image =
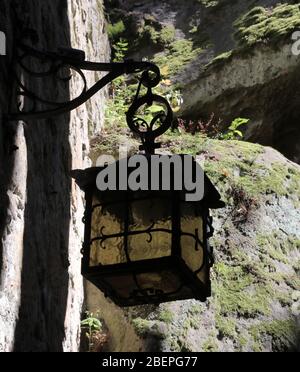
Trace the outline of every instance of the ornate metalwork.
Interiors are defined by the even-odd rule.
[[[85,61],[85,55],[83,51],[71,49],[59,49],[60,53],[45,51],[41,51],[22,44],[18,44],[17,53],[15,60],[14,76],[20,89],[18,94],[23,95],[34,101],[36,107],[37,103],[45,104],[54,107],[46,110],[31,112],[21,112],[8,114],[8,119],[13,120],[40,119],[47,118],[64,113],[68,112],[78,107],[89,99],[105,86],[121,75],[126,74],[138,73],[146,70],[153,71],[155,74],[160,74],[156,66],[148,62],[125,61],[124,63],[100,63]],[[81,94],[73,100],[65,102],[52,102],[44,99],[36,93],[25,87],[18,76],[22,71],[28,74],[31,79],[40,79],[51,76],[59,82],[67,82],[72,78],[70,74],[63,77],[58,74],[62,71],[73,71],[79,75],[83,82],[83,88]],[[108,72],[101,80],[95,83],[92,87],[88,88],[86,78],[83,71]],[[34,71],[25,64],[30,57],[38,61],[42,67],[46,67],[44,71]],[[156,75],[155,81],[160,78]],[[45,85],[44,90],[48,89]]]
[[[128,306],[157,303],[194,298],[204,302],[211,294],[210,278],[209,271],[214,262],[213,250],[210,246],[209,239],[214,233],[209,210],[224,207],[221,197],[206,175],[204,179],[205,194],[200,202],[186,202],[187,189],[165,191],[161,188],[157,190],[139,191],[124,190],[119,189],[100,192],[96,186],[96,177],[105,167],[76,170],[72,175],[85,194],[86,198],[84,243],[82,253],[82,275],[120,306]],[[149,163],[153,156],[145,155]]]
[[[12,69],[13,78],[18,87],[17,96],[27,98],[27,112],[19,106],[17,112],[9,113],[5,116],[8,121],[23,120],[45,119],[71,111],[83,104],[113,80],[125,74],[131,74],[142,73],[136,96],[127,114],[127,122],[130,129],[141,137],[142,144],[141,148],[152,154],[159,145],[155,143],[155,139],[171,127],[173,115],[172,110],[167,100],[160,96],[152,93],[152,89],[160,83],[160,71],[157,66],[149,62],[138,62],[130,60],[119,63],[101,63],[85,61],[85,52],[74,49],[59,49],[59,52],[41,51],[23,44],[18,44],[15,53]],[[40,80],[45,85],[43,91],[47,91],[46,79],[51,78],[58,83],[68,85],[74,73],[78,75],[82,81],[82,90],[76,98],[68,101],[51,101],[29,88],[23,80],[27,76],[31,79]],[[150,123],[138,116],[138,111],[144,106],[151,106],[155,103],[162,106],[161,112],[156,113]],[[92,86],[88,87],[85,71],[106,72],[108,73]],[[34,71],[30,66],[30,61],[35,60],[42,70]],[[141,86],[147,87],[147,95],[140,97]]]
[[[127,118],[127,124],[134,133],[138,134],[141,139],[142,143],[141,149],[150,154],[154,153],[155,149],[160,147],[160,144],[155,144],[155,139],[163,134],[170,128],[173,118],[173,112],[167,100],[160,96],[152,93],[152,88],[157,85],[159,81],[158,81],[157,77],[161,75],[158,68],[156,71],[156,78],[151,79],[149,71],[143,73],[137,92],[135,99],[132,105],[129,109],[126,116]],[[160,108],[149,123],[148,121],[138,115],[139,110],[145,106],[151,107],[154,102]],[[148,88],[147,94],[145,96],[139,97],[141,85],[143,85]]]

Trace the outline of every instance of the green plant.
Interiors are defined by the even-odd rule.
[[[127,40],[123,38],[120,38],[113,46],[114,53],[114,57],[113,61],[116,62],[122,62],[124,59],[128,51],[128,48],[129,44]]]
[[[97,318],[95,314],[91,312],[86,312],[86,318],[81,321],[81,329],[85,331],[85,335],[88,340],[88,351],[91,352],[94,346],[94,344],[93,340],[97,333],[99,333],[102,329],[102,325],[101,321]]]
[[[108,122],[110,126],[115,125],[121,124],[124,120],[126,112],[128,109],[128,101],[131,96],[131,92],[128,91],[126,83],[124,77],[119,77],[111,84],[110,97],[106,104],[105,117],[106,121]]]
[[[248,122],[251,120],[249,119],[242,118],[238,118],[234,120],[233,121],[229,127],[227,132],[225,134],[221,134],[220,137],[220,139],[225,140],[232,140],[243,139],[243,134],[239,128],[243,125],[248,124]]]
[[[250,334],[253,338],[254,342],[257,346],[258,351],[262,351],[263,345],[261,340],[263,335],[267,335],[271,336],[272,340],[272,348],[274,352],[285,352],[293,350],[296,350],[297,338],[297,326],[294,320],[287,319],[285,320],[277,320],[262,322],[258,324],[250,326],[249,331]]]
[[[123,21],[121,20],[114,24],[109,24],[107,28],[108,35],[111,40],[118,40],[122,35],[125,31],[125,26]]]
[[[150,321],[140,318],[135,318],[137,319],[133,319],[132,322],[134,328],[136,332],[139,336],[143,336],[149,332],[151,328],[152,324]]]
[[[174,317],[173,313],[169,310],[166,310],[162,311],[159,315],[159,320],[168,324],[172,323],[174,319]]]
[[[204,352],[217,352],[218,350],[218,344],[216,340],[216,336],[213,334],[211,334],[204,343],[203,342],[202,348]]]

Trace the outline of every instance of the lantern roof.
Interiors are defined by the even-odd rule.
[[[93,167],[82,170],[73,170],[71,173],[72,178],[74,178],[78,186],[84,191],[92,189],[97,190],[96,180],[98,176],[103,170],[111,168],[118,170],[121,165],[128,165],[129,160],[133,157],[127,157],[119,160],[113,163],[98,167]],[[226,204],[221,200],[221,196],[209,178],[192,156],[188,155],[177,155],[182,158],[185,156],[193,160],[192,161],[194,174],[196,168],[201,171],[203,177],[202,182],[203,192],[203,196],[199,202],[207,208],[214,209],[223,208]],[[102,194],[105,195],[118,192],[122,193],[131,192],[135,192],[130,190],[126,191],[118,189],[119,182],[116,182],[116,189],[111,191],[109,190],[103,191]],[[177,191],[174,188],[174,168],[169,168],[171,183],[169,191]],[[166,158],[171,158],[171,155],[146,155],[142,154],[149,164],[152,159],[158,156]],[[128,177],[136,168],[132,167],[128,167]],[[182,190],[184,194],[188,192],[183,181]],[[161,178],[166,176],[162,169]],[[183,166],[182,175],[185,176],[184,171],[186,167]],[[159,191],[169,192],[161,189],[161,182]],[[148,191],[152,191],[151,186]]]

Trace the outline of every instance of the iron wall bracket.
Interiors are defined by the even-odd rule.
[[[152,154],[159,145],[154,140],[171,127],[173,116],[172,110],[167,100],[160,96],[152,93],[152,89],[159,84],[161,77],[159,68],[155,64],[148,62],[140,62],[129,60],[119,63],[102,63],[86,61],[84,52],[76,49],[60,49],[56,52],[38,50],[24,44],[18,44],[14,52],[12,64],[12,86],[17,88],[17,96],[26,98],[31,103],[26,105],[26,111],[19,106],[17,112],[9,112],[6,116],[6,121],[33,120],[46,119],[72,111],[87,101],[107,85],[122,75],[141,73],[140,82],[136,96],[127,114],[127,124],[131,130],[141,137],[142,144],[141,149]],[[47,88],[46,79],[50,77],[56,82],[68,84],[72,76],[71,71],[75,72],[82,80],[82,91],[77,97],[66,102],[50,101],[30,89],[31,84],[24,83],[23,75],[31,80],[36,79],[42,81],[43,94]],[[155,102],[162,106],[162,110],[154,116],[150,123],[137,116],[142,106],[151,106]],[[88,87],[85,71],[102,72],[108,73],[97,81],[93,85]],[[147,94],[139,98],[141,85],[147,88]],[[39,66],[39,71],[33,70],[28,60],[37,62],[33,66]]]
[[[32,101],[32,110],[28,112],[19,111],[14,113],[8,113],[6,116],[9,121],[18,120],[25,120],[44,119],[72,111],[87,101],[104,87],[122,75],[142,72],[146,72],[154,87],[160,80],[160,72],[157,66],[148,62],[138,62],[130,60],[119,63],[101,63],[85,61],[85,52],[74,49],[59,49],[60,53],[38,50],[23,44],[19,44],[13,62],[13,78],[18,90],[17,95],[25,97]],[[47,101],[26,87],[19,76],[24,72],[32,79],[40,79],[52,76],[58,80],[68,82],[71,76],[63,77],[58,74],[67,70],[75,71],[81,78],[83,82],[83,88],[81,94],[74,99],[67,102],[57,102]],[[105,72],[109,72],[103,78],[96,82],[93,86],[88,88],[87,81],[84,71]],[[26,64],[26,58],[32,58],[39,62],[41,67],[45,66],[45,71],[32,71]],[[37,102],[49,107],[44,110],[36,110]],[[151,80],[149,72],[153,72],[155,77]]]

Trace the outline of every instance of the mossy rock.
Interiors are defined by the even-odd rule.
[[[209,303],[205,305],[183,302],[182,307],[187,313],[183,320],[177,312],[178,305],[169,304],[167,308],[174,314],[169,331],[174,346],[179,338],[186,340],[182,347],[194,351],[218,351],[222,350],[241,351],[284,351],[297,349],[297,325],[292,310],[296,303],[292,296],[300,284],[298,279],[299,247],[299,230],[291,227],[291,221],[296,226],[300,221],[300,214],[296,212],[296,204],[300,199],[300,167],[290,162],[274,150],[246,142],[213,140],[202,136],[180,135],[170,133],[164,136],[165,147],[164,151],[188,153],[204,157],[204,167],[227,202],[227,211],[219,211],[214,217],[219,221],[214,242],[217,261],[212,273],[212,297]],[[256,199],[257,203],[248,219],[238,224],[233,223],[234,201],[228,195],[228,190],[233,187],[238,187],[244,190],[248,196]],[[261,222],[273,209],[283,215],[276,220],[269,221],[272,231]],[[165,349],[172,348],[166,339]],[[195,339],[199,340],[199,346],[194,346]],[[207,336],[207,326],[212,335]],[[285,314],[284,322],[279,318]]]
[[[295,206],[300,199],[300,167],[287,160],[273,149],[240,141],[224,141],[211,139],[201,135],[180,134],[176,132],[170,132],[162,136],[163,147],[159,152],[168,153],[186,153],[198,156],[206,171],[222,195],[227,204],[225,209],[214,213],[216,233],[212,241],[216,257],[216,263],[212,271],[212,297],[208,302],[203,304],[193,300],[175,302],[147,308],[127,310],[134,313],[132,324],[146,350],[153,350],[154,346],[161,351],[280,351],[295,350],[297,346],[297,329],[296,315],[300,305],[299,285],[300,236],[299,232],[300,212]],[[236,214],[246,200],[240,200],[238,205],[229,191],[235,188],[245,190],[243,196],[256,201],[246,219],[236,223]],[[103,144],[112,134],[116,135],[116,128],[107,128],[102,138]],[[137,150],[139,144],[135,138],[134,142]],[[113,143],[108,144],[113,149]]]
[[[291,5],[293,4],[282,4],[272,8],[266,8],[259,6],[253,8],[234,23],[236,30],[235,35],[239,46],[244,46],[248,47],[260,42],[270,42],[274,43],[283,37],[290,36],[292,32],[300,27],[300,4]]]

